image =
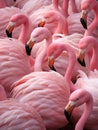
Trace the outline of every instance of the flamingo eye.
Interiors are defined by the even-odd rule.
[[[14,0],[15,2],[17,1],[15,0]]]

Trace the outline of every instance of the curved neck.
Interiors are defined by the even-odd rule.
[[[63,0],[63,4],[62,8],[63,12],[66,17],[68,16],[68,5],[69,1],[67,0]]]
[[[89,98],[86,102],[84,111],[81,117],[77,123],[75,127],[75,130],[83,130],[84,127],[86,122],[88,119],[91,113],[93,105],[93,100],[91,95],[89,93],[88,97],[89,95]]]
[[[30,37],[30,34],[32,30],[31,29],[31,22],[30,21],[26,16],[25,19],[22,24],[23,24],[20,34],[18,40],[19,40],[24,44],[27,42]]]
[[[6,7],[6,5],[5,0],[0,0],[0,8],[2,8]]]
[[[48,38],[46,38],[46,42],[42,43],[43,45],[41,47],[41,51],[37,56],[35,60],[34,69],[34,71],[42,71],[43,70],[42,67],[44,61],[46,56],[48,47],[52,42],[52,38],[48,36]]]
[[[65,78],[65,79],[70,86],[70,90],[71,92],[75,90],[74,84],[72,83],[71,79],[73,71],[76,61],[76,56],[74,50],[70,48],[69,49],[69,45],[68,47],[64,47],[64,49],[66,49],[68,51],[69,63],[64,76]],[[70,51],[68,50],[70,49]]]
[[[59,10],[58,5],[58,0],[52,0],[52,3],[55,10]]]
[[[56,31],[55,29],[55,33],[64,34],[64,35],[68,35],[68,24],[66,19],[61,13],[60,16],[58,19],[58,25]]]

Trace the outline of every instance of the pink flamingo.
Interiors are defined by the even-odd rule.
[[[86,75],[85,72],[81,71],[79,72],[79,76],[77,77],[79,77],[75,84],[76,87],[78,88],[79,85],[79,88],[87,90],[90,94],[91,92],[91,94],[93,98],[93,109],[88,120],[85,125],[85,129],[90,130],[97,130],[98,128],[98,123],[97,125],[98,119],[98,113],[97,115],[98,111],[98,107],[97,109],[98,105],[98,99],[97,101],[98,97],[97,95],[98,91],[98,88],[97,90],[98,84],[98,71],[96,70],[92,71],[90,71],[89,75]],[[82,107],[79,107],[75,109],[74,110],[72,114],[72,122],[75,123],[76,123],[81,116],[81,115],[83,111],[84,106],[80,106]],[[79,110],[79,114],[78,112]]]
[[[5,30],[8,23],[10,19],[10,16],[11,18],[14,14],[22,12],[21,11],[21,10],[15,7],[11,6],[12,7],[8,7],[2,8],[0,10],[0,16],[1,14],[0,21],[0,38],[5,38],[6,37],[6,33]],[[16,39],[19,35],[20,34],[15,32],[19,31],[18,32],[20,31],[20,28],[17,28],[13,34],[13,35]]]
[[[34,44],[39,43],[39,47],[40,45],[41,47],[40,46],[36,55],[35,61],[34,64],[34,71],[42,71],[42,67],[44,71],[49,70],[49,68],[45,59],[46,59],[47,50],[48,46],[52,43],[52,38],[50,37],[52,37],[51,33],[47,28],[43,27],[38,27],[40,28],[35,28],[32,32],[30,38],[25,47],[26,48],[26,52],[29,56],[31,53],[31,51],[34,45]],[[42,41],[45,39],[46,39],[46,42]],[[47,60],[48,62],[48,59]]]
[[[84,128],[87,121],[92,111],[93,105],[93,100],[92,96],[87,90],[83,89],[78,89],[76,90],[72,93],[71,94],[69,98],[69,101],[67,107],[66,105],[64,112],[66,117],[67,114],[69,121],[70,119],[70,117],[74,108],[77,107],[78,107],[83,104],[86,103],[84,112],[83,113],[81,117],[77,123],[76,122],[75,130],[83,130],[83,128]]]
[[[64,107],[68,101],[69,96],[70,92],[69,88],[65,82],[65,80],[63,76],[58,73],[53,71],[47,72],[39,71],[41,72],[33,72],[25,76],[13,84],[12,87],[11,96],[16,99],[20,102],[29,103],[27,104],[32,104],[33,107],[38,111],[42,118],[45,124],[47,129],[52,130],[58,129],[58,128],[62,127],[68,123],[67,119],[64,116],[64,115],[63,111]]]
[[[86,29],[88,30],[86,30],[84,35],[86,36],[87,35],[92,35],[93,31],[96,29],[98,21],[98,16],[97,18],[98,10],[98,4],[97,0],[82,0],[81,5],[82,14],[81,15],[81,19],[80,20],[84,28]],[[94,19],[90,25],[89,25],[87,29],[87,17],[88,13],[92,10],[94,11]]]
[[[18,13],[14,15],[10,18],[9,23],[6,28],[6,32],[8,37],[12,37],[12,33],[14,28],[19,26],[22,25],[23,25],[21,29],[21,31],[19,35],[18,40],[19,40],[23,43],[25,44],[29,38],[30,36],[30,34],[32,30],[32,24],[28,16],[24,13]]]
[[[86,60],[84,60],[85,58],[85,53],[88,53],[88,56],[90,60],[90,64],[89,62],[90,66],[90,70],[92,70],[97,69],[98,71],[98,59],[97,61],[98,53],[97,55],[98,49],[98,43],[97,39],[92,36],[87,36],[85,37],[81,39],[80,38],[79,47],[81,50],[79,54],[79,60],[82,65],[84,65],[81,63],[84,63],[82,62]]]
[[[58,4],[59,6],[59,1],[57,0],[52,0],[53,5],[55,10],[61,11],[65,16],[66,16],[70,15],[68,14],[69,0],[63,0],[62,6],[60,10],[59,8]],[[72,10],[73,12],[77,12],[76,3],[75,5],[75,0],[71,0],[71,4]]]
[[[21,24],[24,20],[24,25],[21,33],[20,34],[19,38],[18,40],[13,38],[11,39],[0,39],[1,44],[0,48],[1,48],[0,52],[1,50],[0,60],[2,64],[1,64],[0,68],[1,72],[0,71],[1,75],[0,77],[1,83],[1,85],[3,85],[6,91],[8,96],[9,96],[10,86],[11,84],[19,79],[26,74],[27,74],[33,71],[34,59],[32,57],[28,57],[25,52],[25,46],[22,44],[26,42],[27,38],[29,38],[29,36],[28,36],[30,32],[29,31],[30,26],[29,21],[26,16],[26,15],[22,14],[24,13],[18,13],[20,14],[16,14],[14,18],[17,20],[18,19],[16,26],[17,24],[17,26]],[[8,29],[14,28],[13,27],[13,24],[11,24],[10,28],[8,25]],[[25,33],[25,31],[27,32],[25,25],[26,26],[28,27],[28,33]],[[14,66],[14,61],[18,61],[17,62]],[[6,75],[5,76],[5,71],[8,74]],[[21,20],[17,18],[22,18]],[[10,67],[8,70],[8,66]],[[7,29],[7,34],[8,32],[8,31]],[[16,72],[17,74],[17,75],[15,74]],[[5,59],[8,58],[7,60]],[[12,74],[14,73],[15,75]],[[12,20],[13,22],[13,19]],[[14,24],[15,26],[15,23]],[[19,52],[21,53],[18,53]]]
[[[53,30],[54,29],[53,33],[54,35],[58,34],[62,33],[60,34],[68,35],[68,25],[67,20],[60,12],[53,10],[51,11],[50,11],[44,14],[43,18],[41,22],[39,22],[38,26],[46,26],[48,28],[49,25],[53,26],[53,24],[57,24],[58,25],[54,27],[56,28],[51,29]]]
[[[56,43],[58,42],[51,44],[48,48],[47,54],[49,58],[49,66],[51,69],[54,68],[54,61],[62,52],[66,50],[67,52],[68,50],[69,61],[70,63],[67,67],[66,72],[64,76],[65,80],[65,83],[66,81],[70,89],[70,92],[72,92],[76,89],[71,81],[72,74],[73,72],[73,67],[74,69],[73,65],[74,66],[76,62],[76,57],[74,49],[68,44],[62,43]]]

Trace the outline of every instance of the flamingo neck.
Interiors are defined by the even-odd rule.
[[[0,8],[2,8],[6,7],[6,5],[5,0],[0,0]]]
[[[62,8],[64,16],[67,17],[68,15],[68,5],[69,1],[67,0],[63,0],[63,4]]]
[[[81,117],[77,123],[75,127],[75,130],[83,130],[84,127],[86,122],[88,119],[91,113],[93,105],[93,101],[92,96],[88,93],[89,98],[86,102],[85,107],[85,109]]]
[[[55,35],[56,33],[59,34],[57,33],[61,34],[68,35],[68,24],[66,18],[61,14],[60,13],[60,18],[58,20],[58,25],[56,30],[55,31]]]
[[[45,59],[47,52],[48,47],[52,42],[52,38],[48,37],[47,39],[46,37],[46,42],[42,44],[44,45],[40,46],[42,47],[41,50],[41,51],[37,56],[35,60],[34,69],[34,71],[42,71],[43,69],[42,68],[44,67],[42,67],[44,59]]]
[[[52,2],[54,9],[59,11],[58,4],[58,0],[52,0]]]
[[[31,29],[31,22],[27,19],[26,19],[23,24],[20,34],[18,40],[19,40],[24,44],[28,41],[31,31],[30,27]]]
[[[65,79],[69,85],[70,86],[70,90],[71,92],[75,90],[75,87],[71,80],[72,75],[73,71],[76,61],[76,57],[74,52],[72,51],[74,50],[68,52],[69,59],[69,62],[65,75],[64,74]],[[67,52],[69,49],[70,48],[66,48]]]

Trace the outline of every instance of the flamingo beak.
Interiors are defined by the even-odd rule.
[[[39,22],[38,27],[44,27],[46,23],[46,20],[44,19],[42,19],[40,23]]]
[[[11,38],[12,38],[12,33],[16,24],[15,22],[9,22],[8,26],[6,28],[6,35]]]
[[[48,62],[50,69],[56,71],[55,67],[54,66],[54,58],[53,57],[49,57],[48,60]]]
[[[29,40],[26,44],[25,47],[27,55],[31,56],[29,55],[31,55],[31,51],[36,41],[34,38],[33,40]]]
[[[85,54],[85,50],[81,50],[79,51],[79,55],[77,59],[77,60],[82,66],[86,67],[85,60],[84,61]]]
[[[87,28],[87,19],[88,11],[86,10],[82,10],[80,21],[82,25],[86,30]]]
[[[70,121],[71,115],[74,108],[75,108],[76,102],[71,101],[70,100],[64,110],[64,114],[66,118],[68,121],[69,123]]]

